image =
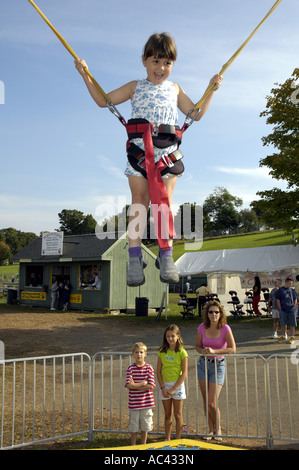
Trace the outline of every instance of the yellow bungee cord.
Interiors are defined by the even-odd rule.
[[[283,0],[277,0],[273,6],[254,30],[227,62],[223,66],[219,73],[221,76],[227,70],[244,48],[262,25],[282,1]],[[91,74],[87,68],[84,68],[85,72],[89,77],[105,101],[108,108],[125,126],[126,122],[110,99]],[[184,132],[194,121],[202,105],[208,96],[212,91],[215,85],[213,83],[206,91],[200,100],[195,104],[194,108],[189,113],[182,128]],[[75,59],[79,58],[74,51],[61,35],[54,27],[43,13],[32,0],[28,0],[52,30],[64,46]],[[195,112],[197,113],[191,118],[191,115]]]
[[[112,113],[125,125],[126,124],[123,117],[121,116],[119,112],[110,99],[89,71],[88,68],[84,68],[85,73],[87,74],[105,101],[107,106]],[[54,27],[43,13],[38,7],[32,0],[28,0],[48,25],[64,46],[73,57],[75,59],[79,59],[78,55],[74,51],[71,47],[62,36]]]
[[[221,76],[227,70],[244,48],[251,39],[262,25],[273,12],[282,1],[283,0],[277,0],[262,20],[254,30],[238,49],[226,63],[222,67],[219,73]],[[204,94],[201,98],[195,105],[193,109],[189,112],[184,124],[183,128],[187,129],[194,121],[196,117],[204,102],[209,95],[212,91],[215,85],[216,84],[211,84],[207,89]],[[191,118],[191,115],[196,111],[197,111],[195,115]]]

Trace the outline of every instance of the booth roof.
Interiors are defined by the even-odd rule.
[[[65,235],[63,241],[63,253],[62,257],[72,258],[73,260],[86,258],[87,259],[100,259],[103,254],[118,240],[115,237],[111,238],[106,237],[100,240],[95,234],[86,234],[84,235]],[[38,237],[26,246],[18,253],[13,256],[12,260],[15,261],[22,259],[44,260],[42,261],[59,259],[62,256],[42,256],[41,252],[42,244],[42,238]]]
[[[290,268],[299,270],[299,246],[287,245],[270,246],[254,248],[240,249],[233,249],[209,251],[189,252],[181,256],[175,263],[180,276],[195,275],[201,273],[241,273],[250,272],[255,273],[277,271]]]

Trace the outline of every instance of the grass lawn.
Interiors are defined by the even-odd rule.
[[[263,246],[270,246],[291,244],[291,239],[290,235],[286,235],[285,232],[278,230],[272,230],[268,231],[256,232],[242,235],[232,235],[224,237],[218,237],[211,239],[205,239],[201,248],[199,251],[208,251],[226,249],[234,249],[251,248]],[[192,242],[186,243],[180,241],[174,242],[173,257],[175,261],[181,257],[188,249],[188,244],[192,247]],[[17,274],[19,270],[18,264],[14,264],[15,265],[0,266],[0,283],[2,279],[2,274],[6,275],[10,280],[11,274]],[[158,253],[158,245],[147,246],[156,256]],[[298,239],[299,230],[296,234]]]
[[[6,275],[10,278],[12,274],[18,274],[19,270],[19,264],[9,264],[11,265],[6,265],[0,266],[0,282],[2,278],[2,274]]]
[[[265,246],[286,245],[291,243],[291,239],[290,235],[286,235],[285,232],[278,230],[273,230],[269,231],[255,232],[242,235],[232,235],[224,237],[219,237],[211,239],[205,239],[201,248],[199,251],[209,251],[227,249],[234,249],[251,248]],[[188,249],[188,244],[181,241],[174,242],[173,256],[175,261],[181,257]],[[153,253],[158,254],[158,246],[151,246],[150,248]],[[193,245],[190,242],[190,247]]]

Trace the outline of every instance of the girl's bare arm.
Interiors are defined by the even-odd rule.
[[[91,96],[99,107],[107,107],[105,100],[88,75],[86,74],[84,69],[88,68],[86,62],[81,59],[75,59],[75,65],[77,69],[81,75],[84,81]],[[136,87],[136,81],[131,81],[117,89],[107,93],[107,95],[113,104],[116,105],[120,104],[132,98]]]

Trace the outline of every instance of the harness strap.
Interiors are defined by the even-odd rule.
[[[183,157],[182,152],[178,149],[168,154],[162,157],[163,166],[161,162],[159,167],[161,172],[162,176],[169,172],[173,174],[181,174],[184,169],[183,163],[176,165]],[[145,170],[146,166],[145,157],[145,151],[129,140],[127,142],[127,154],[130,164],[137,170],[141,172],[143,176],[147,178],[147,175]]]
[[[182,132],[179,126],[175,125],[165,124],[161,124],[158,126],[152,123],[150,123],[153,135],[164,134],[171,135],[175,135],[179,138],[182,138]],[[142,137],[143,124],[147,124],[150,122],[145,119],[139,118],[137,119],[129,119],[127,125],[127,132],[130,139],[133,138]]]
[[[167,191],[161,175],[161,167],[165,164],[161,160],[155,165],[154,152],[151,128],[151,124],[144,124],[142,136],[145,149],[145,162],[150,196],[154,221],[156,235],[158,239],[159,247],[163,250],[169,249],[168,241],[167,240],[174,237],[175,233],[174,234],[173,218],[169,203]]]

